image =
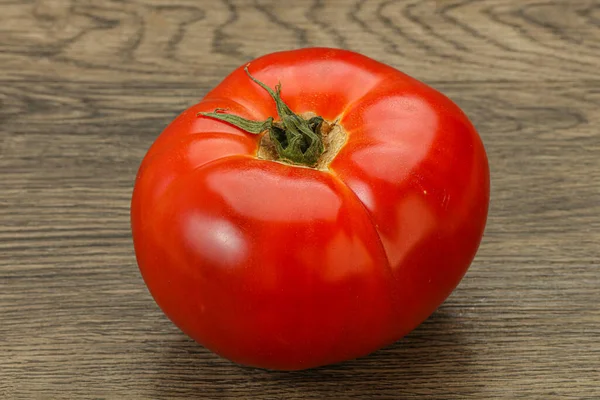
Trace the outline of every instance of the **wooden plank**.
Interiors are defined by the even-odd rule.
[[[0,357],[0,399],[137,398],[229,398],[233,399],[414,398],[600,398],[600,347],[600,152],[599,3],[593,0],[553,1],[482,0],[394,1],[303,0],[294,2],[221,0],[76,1],[0,1]],[[208,352],[178,331],[156,307],[136,268],[129,227],[129,202],[136,171],[147,148],[171,119],[199,99],[234,67],[270,51],[316,45],[346,47],[393,65],[443,91],[463,108],[481,133],[489,155],[492,175],[492,200],[486,236],[475,261],[461,285],[433,316],[405,339],[366,358],[309,371],[286,373],[239,367]]]

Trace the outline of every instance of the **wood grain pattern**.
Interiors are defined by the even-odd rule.
[[[268,1],[124,0],[0,0],[0,399],[151,398],[268,399],[379,398],[383,399],[600,398],[600,76],[600,3],[596,0],[440,0],[436,1],[326,0]],[[485,240],[467,276],[446,303],[418,329],[394,345],[362,359],[309,371],[285,373],[239,367],[215,356],[185,337],[163,316],[147,292],[136,267],[129,230],[129,201],[136,169],[149,145],[172,118],[200,98],[233,68],[266,52],[308,46],[334,46],[355,50],[392,65],[445,92],[465,110],[479,130],[487,147],[492,173],[492,202]]]

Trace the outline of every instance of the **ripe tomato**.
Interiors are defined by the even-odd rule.
[[[360,357],[400,339],[427,318],[457,286],[475,256],[485,227],[489,198],[489,173],[487,159],[480,137],[463,112],[444,95],[395,69],[354,52],[333,49],[313,48],[270,54],[234,71],[199,103],[186,110],[169,125],[150,148],[138,172],[131,207],[132,230],[137,260],[143,277],[158,305],[179,328],[205,347],[237,363],[273,369],[297,370]]]

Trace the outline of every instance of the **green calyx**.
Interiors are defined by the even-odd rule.
[[[268,92],[276,104],[279,120],[275,121],[273,116],[264,121],[253,121],[234,115],[224,113],[222,109],[218,109],[210,113],[203,112],[198,114],[208,117],[227,122],[251,134],[259,134],[265,131],[269,132],[271,141],[274,145],[279,159],[287,162],[314,167],[317,163],[324,149],[321,131],[324,122],[323,118],[318,116],[309,119],[305,119],[294,113],[281,99],[281,84],[276,85],[275,91],[252,76],[246,66],[244,70],[251,80]]]

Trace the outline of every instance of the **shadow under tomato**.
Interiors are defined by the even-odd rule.
[[[152,398],[190,397],[195,398],[283,398],[287,399],[360,398],[384,397],[389,398],[415,398],[424,395],[436,395],[440,398],[447,398],[449,388],[456,385],[457,380],[468,378],[475,367],[474,357],[475,351],[469,342],[470,322],[452,311],[452,306],[443,306],[426,321],[408,336],[392,345],[360,359],[309,370],[291,372],[271,371],[236,365],[215,355],[182,334],[164,344],[160,365],[154,365],[156,375],[153,383]]]

